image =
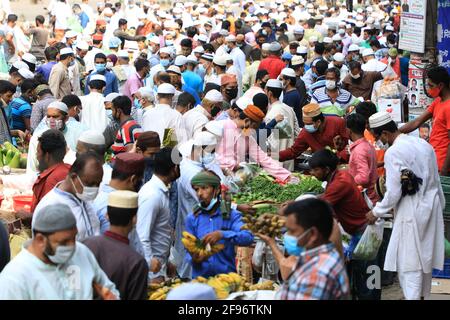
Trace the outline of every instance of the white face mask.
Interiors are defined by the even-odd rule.
[[[113,62],[107,62],[106,65],[107,70],[108,69],[112,69],[113,67]]]
[[[350,72],[350,76],[354,79],[359,79],[360,78],[360,74],[354,75],[351,73]]]
[[[56,120],[52,118],[47,118],[46,121],[46,125],[51,129],[61,130],[63,127],[63,120],[59,120],[59,119]]]
[[[46,254],[49,260],[55,264],[59,265],[64,264],[70,260],[74,254],[75,252],[76,246],[74,245],[67,246],[63,245],[59,245],[56,249],[54,255],[50,255]]]
[[[77,178],[83,189],[83,190],[81,194],[77,192],[76,188],[72,180],[71,179],[74,188],[76,192],[76,197],[82,201],[86,201],[86,202],[95,200],[98,194],[99,187],[90,187],[84,186],[84,185],[79,177],[77,175]]]
[[[334,90],[336,87],[336,81],[332,80],[326,80],[326,88],[329,90]]]

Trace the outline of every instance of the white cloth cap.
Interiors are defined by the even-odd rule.
[[[211,133],[207,131],[202,131],[197,133],[195,133],[193,141],[194,139],[193,145],[196,146],[207,146],[216,145],[217,143],[217,138]]]
[[[204,52],[204,48],[202,46],[198,46],[191,52],[196,53],[203,54]]]
[[[96,81],[94,80],[103,81],[106,83],[106,79],[105,76],[104,76],[100,74],[95,74],[91,76],[89,82]]]
[[[266,84],[266,87],[274,88],[278,88],[283,89],[283,83],[279,80],[273,79],[269,79]]]
[[[219,55],[221,56],[215,55],[213,61],[214,64],[221,66],[226,66],[228,59],[226,56],[227,55]]]
[[[387,31],[394,31],[394,27],[391,25],[387,25],[386,28]]]
[[[372,55],[374,55],[374,53],[373,49],[369,48],[367,48],[362,52],[362,56],[364,57]]]
[[[54,101],[48,105],[47,109],[57,109],[66,113],[67,115],[68,111],[68,107],[65,103],[58,101]]]
[[[224,122],[222,121],[216,121],[215,120],[208,122],[205,126],[205,128],[210,132],[217,136],[221,137],[223,135],[224,125],[223,127]]]
[[[206,99],[213,102],[223,102],[223,97],[221,93],[218,90],[214,89],[209,91],[208,91],[204,97],[204,99]]]
[[[69,31],[66,31],[65,35],[66,39],[77,37],[78,35],[75,31],[71,30],[67,30]]]
[[[323,43],[330,44],[333,42],[332,38],[328,37],[324,37],[323,39]]]
[[[160,53],[170,54],[169,55],[172,53],[172,50],[168,47],[164,47],[160,49]]]
[[[282,68],[281,75],[283,75],[288,77],[292,77],[295,78],[296,76],[295,71],[291,68],[284,68],[283,70]]]
[[[295,26],[294,29],[293,33],[296,34],[304,34],[304,28],[301,26]]]
[[[70,48],[69,48],[65,47],[67,48],[62,48],[60,52],[60,55],[74,54],[73,50]]]
[[[114,93],[111,93],[106,96],[104,101],[107,102],[111,102],[116,98],[121,95],[118,93],[112,92]]]
[[[291,60],[291,65],[294,66],[301,65],[305,63],[305,61],[303,57],[301,56],[294,55]]]
[[[18,70],[18,72],[23,78],[28,79],[33,79],[34,77],[33,71],[32,73],[28,68],[22,68]]]
[[[369,118],[369,125],[371,129],[375,128],[380,127],[394,120],[392,118],[390,114],[391,113],[389,113],[385,111],[381,111],[374,114]]]
[[[309,42],[317,42],[318,40],[319,39],[315,36],[311,36],[309,39]]]
[[[253,101],[245,97],[241,97],[236,101],[236,105],[243,111],[244,110],[249,106],[247,105],[253,104]]]
[[[160,45],[160,40],[158,36],[152,36],[149,40],[149,42],[155,44]]]
[[[342,53],[338,52],[333,55],[333,60],[337,62],[344,62],[345,58],[345,57]]]
[[[11,65],[16,69],[19,70],[23,68],[28,69],[29,69],[29,66],[25,63],[22,61],[19,60],[15,62]]]
[[[200,34],[198,37],[198,41],[207,42],[208,42],[208,37],[204,34]],[[202,48],[203,49],[201,46],[197,46],[194,50],[198,48]]]
[[[342,39],[340,35],[339,34],[335,34],[334,36],[333,34],[332,41],[342,41]]]
[[[355,51],[359,52],[360,49],[358,45],[354,44],[351,44],[348,49],[348,52],[357,52]]]
[[[32,64],[36,64],[37,62],[37,58],[33,55],[29,53],[25,53],[22,57],[22,60],[28,62]]]
[[[174,63],[175,66],[182,66],[186,64],[187,60],[186,56],[180,55],[176,57]]]
[[[117,57],[120,58],[129,58],[129,54],[128,51],[124,50],[120,50],[119,52],[118,50]]]
[[[298,48],[297,46],[297,54],[307,54],[308,52],[308,51],[307,47],[303,46],[299,46]]]
[[[198,61],[197,57],[195,55],[191,54],[192,55],[189,55],[186,59],[187,62],[191,62],[192,64],[192,62],[197,63]]]
[[[229,36],[225,37],[225,41],[228,42],[236,42],[236,37],[233,35],[227,35]]]
[[[94,130],[87,130],[83,132],[82,133],[78,139],[78,141],[90,144],[97,145],[105,145],[105,139],[103,135],[103,134],[98,131]]]
[[[170,66],[167,70],[168,73],[169,71],[175,73],[179,75],[181,75],[181,71],[179,67],[174,65]]]
[[[262,50],[267,51],[269,51],[270,47],[270,44],[268,43],[263,43],[262,46]]]
[[[281,46],[279,42],[273,41],[275,42],[270,43],[269,51],[273,52],[277,52],[277,51],[281,50],[282,47]]]
[[[174,86],[170,84],[166,83],[162,83],[164,84],[159,85],[157,89],[157,93],[160,94],[175,94],[176,90]]]
[[[79,41],[78,43],[77,41],[76,48],[77,48],[81,50],[89,50],[89,46],[87,42],[85,41]]]

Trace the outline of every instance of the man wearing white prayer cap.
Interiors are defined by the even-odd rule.
[[[73,66],[75,58],[74,58],[74,51],[70,48],[64,48],[60,50],[60,58],[59,62],[55,65],[53,67],[50,74],[48,83],[53,94],[56,99],[62,99],[63,97],[72,93],[72,86],[69,78],[67,75],[69,66]]]
[[[374,223],[380,218],[392,217],[392,213],[395,208],[395,219],[385,259],[384,270],[398,273],[400,285],[404,296],[407,300],[417,300],[426,298],[430,296],[433,269],[443,270],[444,264],[444,225],[442,211],[445,204],[435,153],[431,145],[421,138],[400,133],[396,124],[388,112],[377,112],[369,118],[369,125],[375,137],[385,144],[389,145],[384,158],[386,173],[386,191],[382,200],[366,216],[370,224]]]
[[[342,81],[347,75],[349,71],[347,66],[345,64],[345,58],[344,54],[338,52],[333,55],[333,61],[329,64],[329,68],[337,68],[340,72],[340,81]]]
[[[35,72],[36,65],[37,61],[37,58],[33,55],[30,53],[25,53],[22,57],[22,61],[28,65],[29,69],[31,72]]]

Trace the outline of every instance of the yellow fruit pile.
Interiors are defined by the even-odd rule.
[[[195,236],[183,230],[182,236],[183,234],[182,242],[188,252],[192,255],[197,254],[200,258],[204,259],[208,259],[208,258],[224,249],[224,244],[215,244],[211,246],[204,244],[201,240],[196,238]]]
[[[179,286],[184,283],[180,279],[176,278],[178,279],[171,279],[165,282],[164,282],[157,284],[154,283],[149,285],[148,292],[149,300],[165,300],[169,291],[174,288],[178,287]]]
[[[274,283],[273,281],[269,280],[256,284],[252,285],[248,283],[247,282],[244,286],[244,291],[264,290],[275,290]]]
[[[226,274],[221,274],[211,277],[207,279],[203,277],[198,277],[191,282],[203,283],[208,285],[214,288],[216,295],[217,299],[226,299],[230,293],[242,291],[244,290],[244,280],[239,274],[235,273],[230,273]]]

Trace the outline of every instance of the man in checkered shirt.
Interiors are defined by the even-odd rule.
[[[285,249],[289,255],[299,255],[298,261],[289,276],[280,289],[277,295],[278,299],[285,300],[336,300],[349,299],[350,295],[349,281],[343,261],[335,247],[329,240],[333,226],[332,208],[324,201],[313,197],[290,204],[285,210],[287,232],[284,239]]]

